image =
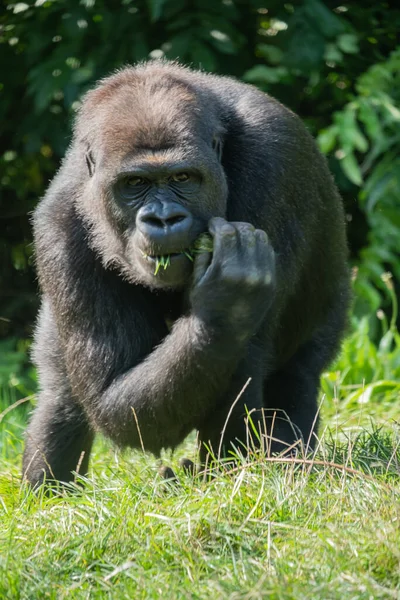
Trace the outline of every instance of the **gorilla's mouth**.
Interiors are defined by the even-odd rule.
[[[167,254],[148,254],[142,250],[141,253],[144,259],[149,263],[154,264],[154,275],[157,275],[161,269],[166,270],[173,263],[177,263],[187,258],[192,263],[196,254],[213,252],[213,241],[209,233],[202,233],[195,241],[193,245],[189,248],[184,249],[178,252],[170,252]]]
[[[185,257],[193,263],[193,256],[190,250],[189,249],[179,252],[174,252],[166,254],[152,255],[147,254],[143,252],[141,253],[146,260],[154,265],[154,275],[157,275],[161,268],[165,270],[170,266],[172,261],[180,260]]]

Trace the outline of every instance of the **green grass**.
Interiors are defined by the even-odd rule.
[[[186,251],[183,251],[184,253],[190,261],[194,260],[194,254],[213,252],[213,243],[211,235],[207,233],[202,233],[197,239],[194,244],[194,246]],[[165,270],[170,266],[171,260],[170,255],[160,255],[156,257],[154,275],[157,275],[160,269],[162,268]],[[146,256],[145,252],[143,255]]]
[[[179,472],[179,484],[167,484],[158,477],[156,460],[139,452],[118,453],[101,438],[96,443],[90,473],[83,492],[65,493],[50,498],[34,496],[20,485],[21,438],[29,402],[16,407],[0,418],[0,598],[161,598],[312,600],[400,598],[400,343],[395,331],[390,343],[376,347],[369,341],[367,325],[364,321],[347,341],[335,367],[324,376],[322,386],[320,444],[314,461],[281,462],[257,457],[206,482],[186,476],[176,467],[181,456],[194,457],[194,437],[190,437],[174,456],[164,455],[164,461]],[[0,413],[11,401],[4,391]]]

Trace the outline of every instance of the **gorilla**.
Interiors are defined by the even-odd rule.
[[[346,325],[350,290],[343,206],[324,159],[300,119],[277,101],[253,87],[228,78],[195,71],[168,61],[151,61],[117,71],[85,95],[76,120],[72,142],[61,167],[34,214],[34,239],[42,302],[35,334],[33,357],[39,372],[40,394],[27,430],[22,476],[34,487],[45,481],[69,482],[76,470],[85,474],[95,433],[99,431],[121,447],[142,448],[158,456],[163,448],[175,448],[194,429],[198,431],[201,463],[218,450],[228,457],[234,448],[249,449],[249,418],[261,433],[253,444],[268,438],[268,451],[279,452],[301,441],[313,449],[317,420],[317,399],[320,375],[336,354]],[[212,240],[212,252],[191,253],[197,239],[207,231]]]

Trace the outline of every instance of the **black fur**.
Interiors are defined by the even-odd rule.
[[[86,471],[94,433],[99,430],[120,446],[141,447],[158,455],[162,448],[175,448],[193,428],[200,431],[200,440],[217,449],[229,409],[250,376],[250,383],[235,406],[225,429],[224,448],[246,439],[244,418],[250,410],[257,425],[274,423],[273,437],[290,446],[299,436],[313,446],[312,427],[316,420],[319,375],[336,354],[345,326],[349,297],[349,280],[343,207],[323,157],[298,117],[269,96],[234,80],[191,71],[172,63],[151,62],[113,74],[85,96],[77,121],[73,141],[61,168],[34,214],[34,229],[38,274],[44,296],[35,338],[34,358],[39,370],[41,392],[27,432],[23,474],[33,486],[47,479],[69,481],[73,470]],[[201,232],[209,230],[214,238],[214,253],[196,255],[194,265],[179,252],[190,247]],[[169,268],[154,276],[154,261],[143,256],[174,253],[179,253]],[[190,174],[187,182],[174,182],[171,173]],[[283,445],[275,440],[270,450],[280,450]]]

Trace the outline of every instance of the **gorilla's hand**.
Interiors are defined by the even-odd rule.
[[[194,281],[190,296],[192,311],[207,325],[224,333],[230,332],[236,339],[246,339],[257,331],[271,303],[275,286],[275,255],[266,233],[248,223],[240,222],[229,222],[221,218],[212,218],[209,224],[209,230],[213,238],[214,250],[210,261],[210,254],[200,254],[195,258],[194,273]]]

